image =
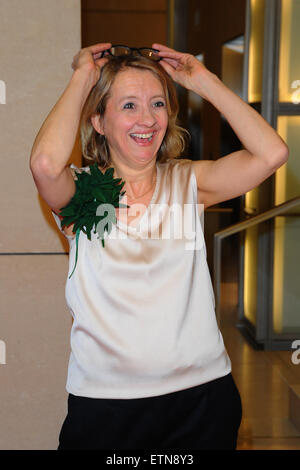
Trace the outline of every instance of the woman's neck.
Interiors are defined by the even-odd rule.
[[[122,189],[126,191],[126,195],[130,200],[140,199],[143,197],[147,197],[153,190],[155,186],[157,174],[156,162],[146,168],[139,170],[134,169],[126,167],[118,162],[118,163],[112,161],[110,166],[114,168],[114,178],[121,178],[125,183]]]

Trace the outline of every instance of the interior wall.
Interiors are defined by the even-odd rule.
[[[1,189],[0,208],[1,218],[0,259],[0,337],[2,353],[0,359],[0,450],[57,449],[58,434],[66,412],[66,393],[65,388],[69,351],[69,340],[71,317],[65,304],[64,288],[68,267],[67,246],[63,237],[59,235],[49,209],[38,195],[29,167],[29,158],[34,139],[44,120],[70,79],[72,58],[81,46],[81,6],[79,0],[33,0],[0,0],[1,53],[0,58],[0,80],[3,85],[0,103],[0,131],[1,161],[0,184]],[[75,148],[72,161],[80,163],[80,155]]]
[[[244,34],[246,21],[246,0],[213,0],[209,2],[205,0],[189,0],[185,2],[178,0],[173,0],[175,12],[174,44],[196,56],[202,55],[205,66],[222,80],[223,45],[227,42]],[[199,138],[203,150],[195,155],[191,146],[189,156],[194,159],[217,160],[222,156],[222,141],[224,137],[221,116],[218,110],[206,100],[201,100],[199,105],[198,116],[193,115],[193,130],[199,128]],[[239,199],[219,203],[218,207],[232,209],[232,213],[222,213],[214,211],[215,208],[209,208],[205,213],[205,234],[207,249],[207,260],[211,275],[213,271],[213,234],[223,228],[236,222],[239,215]],[[183,125],[189,129],[190,125],[190,118],[188,114],[187,93],[182,89],[180,92],[181,108],[180,118]],[[234,244],[233,236],[224,242],[224,246]],[[231,151],[239,150],[236,146],[240,143],[237,138]],[[187,30],[186,39],[182,36],[182,30]],[[233,278],[237,278],[235,272]]]
[[[100,42],[111,42],[114,44],[122,44],[137,47],[150,46],[155,42],[166,44],[168,39],[168,0],[107,0],[104,2],[97,0],[82,0],[82,43],[84,47]]]

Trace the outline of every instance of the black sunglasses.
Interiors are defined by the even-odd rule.
[[[158,54],[159,50],[154,49],[145,47],[137,48],[121,45],[111,45],[113,46],[109,49],[103,51],[100,58],[104,57],[106,53],[114,57],[129,56],[139,55],[147,58],[153,61],[157,62],[161,60],[161,58]]]

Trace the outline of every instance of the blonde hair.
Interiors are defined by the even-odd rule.
[[[166,99],[168,118],[168,125],[166,133],[157,155],[157,160],[164,162],[168,159],[178,157],[183,151],[185,147],[187,137],[189,133],[177,124],[178,108],[178,102],[175,87],[172,80],[164,69],[157,63],[143,57],[130,56],[128,57],[118,57],[110,58],[102,68],[100,78],[95,86],[92,90],[87,99],[82,113],[80,130],[83,155],[86,159],[91,160],[97,163],[103,168],[107,168],[110,164],[110,157],[108,145],[104,136],[98,133],[94,128],[91,122],[91,117],[96,114],[104,115],[111,88],[114,82],[116,75],[127,68],[131,67],[152,72],[160,82],[163,88]]]

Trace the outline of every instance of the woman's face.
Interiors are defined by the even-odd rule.
[[[155,160],[168,126],[168,115],[165,95],[160,81],[149,71],[128,68],[117,75],[111,89],[104,116],[100,116],[100,125],[101,133],[105,135],[110,150],[110,154],[113,161],[122,163],[133,168],[140,168]]]

